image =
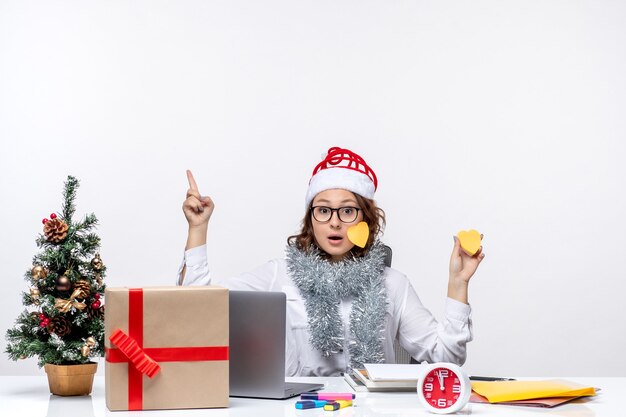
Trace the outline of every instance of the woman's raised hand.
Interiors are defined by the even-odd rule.
[[[449,269],[448,296],[461,302],[468,304],[468,285],[470,280],[476,271],[479,265],[485,257],[481,246],[477,253],[472,256],[468,254],[461,248],[459,239],[455,235],[454,240],[454,245],[450,260]],[[483,235],[480,236],[482,241]]]
[[[188,222],[190,229],[193,228],[206,227],[214,209],[214,204],[211,198],[207,196],[201,196],[194,178],[190,170],[186,171],[189,184],[189,188],[186,194],[186,198],[183,204],[183,211]]]
[[[468,283],[471,278],[474,274],[480,263],[486,255],[482,252],[482,245],[479,249],[476,254],[472,255],[467,254],[461,247],[459,239],[454,235],[454,244],[449,267],[450,279],[453,280],[464,283]],[[481,240],[483,239],[482,233],[480,236]]]

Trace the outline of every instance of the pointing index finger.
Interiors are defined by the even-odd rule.
[[[197,184],[196,183],[192,173],[190,170],[187,170],[187,176],[190,188],[191,189],[199,193]]]

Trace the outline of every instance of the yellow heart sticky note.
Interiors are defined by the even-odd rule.
[[[367,223],[362,221],[356,225],[350,227],[347,231],[347,235],[349,240],[354,244],[359,247],[364,248],[367,243],[369,236],[369,228]]]
[[[481,237],[479,232],[473,229],[468,231],[458,231],[457,238],[459,239],[461,247],[465,252],[472,256],[475,255],[481,246]]]

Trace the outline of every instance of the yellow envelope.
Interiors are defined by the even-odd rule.
[[[589,387],[565,380],[553,379],[555,380],[523,381],[472,381],[472,388],[475,392],[484,397],[491,403],[542,398],[557,397],[567,397],[590,396],[596,395],[594,387]]]

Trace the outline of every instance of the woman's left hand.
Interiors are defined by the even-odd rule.
[[[459,240],[455,235],[454,240],[454,247],[451,255],[449,267],[449,273],[448,296],[452,298],[467,304],[467,293],[468,283],[482,261],[486,255],[482,251],[482,245],[475,255],[471,256],[461,249]],[[481,233],[481,241],[483,236]]]

